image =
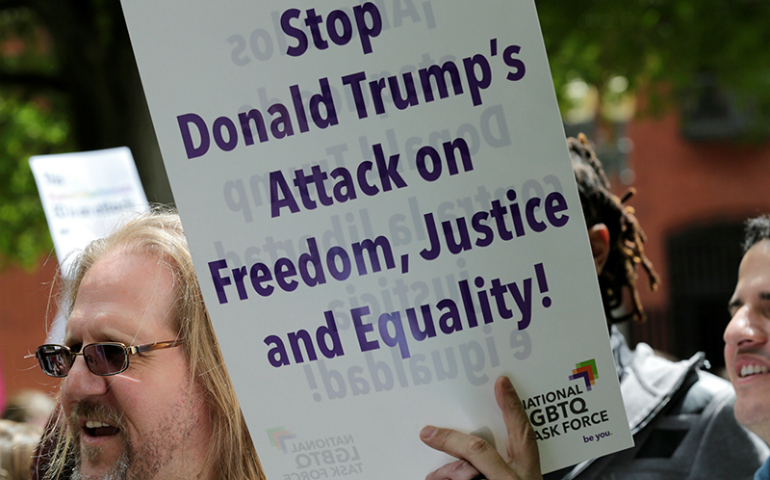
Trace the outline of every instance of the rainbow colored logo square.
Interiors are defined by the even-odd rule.
[[[283,453],[287,453],[286,440],[296,438],[296,436],[282,427],[277,427],[271,429],[265,430],[269,438],[272,445],[283,451]]]
[[[595,380],[599,378],[595,359],[590,360],[575,364],[576,368],[572,371],[572,375],[568,376],[570,380],[577,380],[582,379],[585,383],[587,391],[591,391],[592,387],[595,383]]]

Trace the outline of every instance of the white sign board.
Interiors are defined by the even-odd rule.
[[[257,450],[270,479],[321,478],[343,475],[351,479],[420,478],[449,459],[421,444],[417,432],[429,424],[492,435],[499,449],[505,448],[504,426],[493,396],[494,379],[507,373],[522,396],[540,438],[542,464],[547,471],[632,446],[615,371],[586,233],[533,0],[468,1],[273,1],[167,2],[130,0],[123,7],[156,132],[204,294]]]
[[[125,213],[147,211],[149,206],[130,151],[127,147],[106,150],[35,156],[29,159],[60,265],[65,265],[72,252],[80,251],[93,240],[106,236]]]

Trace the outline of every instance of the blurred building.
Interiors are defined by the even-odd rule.
[[[582,94],[589,106],[579,105],[574,118],[565,117],[565,128],[572,136],[583,130],[595,144],[597,154],[605,165],[616,194],[621,195],[631,186],[638,192],[628,203],[635,208],[637,217],[647,236],[645,250],[661,277],[661,288],[653,294],[640,282],[642,300],[649,318],[646,323],[630,326],[630,343],[642,341],[680,358],[686,358],[698,351],[705,351],[713,369],[717,371],[724,366],[722,334],[729,320],[727,305],[735,286],[742,250],[743,222],[746,218],[770,211],[770,137],[757,132],[747,109],[741,108],[733,96],[721,89],[707,76],[693,84],[692,92],[681,100],[680,108],[661,116],[637,111],[616,97],[614,102],[622,104],[609,112],[595,94],[578,85],[575,94]]]

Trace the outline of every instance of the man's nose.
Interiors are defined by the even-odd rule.
[[[770,326],[770,321],[751,309],[749,305],[744,305],[736,311],[725,330],[723,338],[726,344],[737,347],[744,347],[758,345],[766,343],[768,339],[767,331]]]
[[[62,394],[67,398],[77,400],[92,396],[97,396],[105,394],[108,389],[108,384],[107,377],[98,376],[92,373],[88,368],[85,359],[78,356],[73,363],[67,376],[62,385]]]

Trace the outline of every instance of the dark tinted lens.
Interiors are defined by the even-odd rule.
[[[97,375],[106,375],[119,373],[126,369],[127,363],[127,356],[123,347],[119,345],[109,344],[92,344],[85,347],[83,351],[84,358],[90,370]]]
[[[73,357],[65,347],[57,345],[43,345],[37,349],[36,354],[42,369],[47,375],[58,377],[66,376],[72,365]]]

